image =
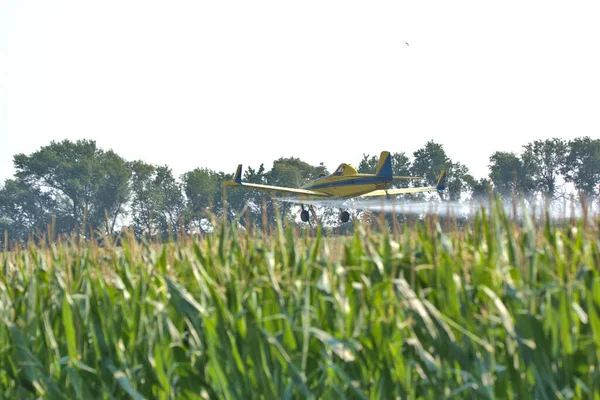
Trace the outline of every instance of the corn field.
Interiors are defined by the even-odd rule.
[[[455,398],[460,399],[600,399],[600,239],[598,226],[584,220],[559,223],[526,219],[516,223],[498,207],[478,215],[459,229],[445,229],[436,219],[390,231],[372,232],[357,222],[352,236],[330,239],[317,230],[278,229],[271,237],[222,224],[207,236],[160,244],[125,239],[119,246],[69,242],[15,249],[0,254],[0,390],[2,398],[31,399],[425,399]]]

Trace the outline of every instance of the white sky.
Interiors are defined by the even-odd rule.
[[[363,153],[378,154],[381,150],[413,152],[431,139],[443,144],[450,157],[467,165],[477,178],[487,175],[488,158],[494,150],[518,151],[529,141],[555,136],[567,139],[587,135],[600,138],[600,2],[469,1],[367,2],[345,1],[112,1],[0,0],[0,181],[13,175],[12,155],[33,152],[53,140],[89,138],[129,159],[170,165],[177,175],[200,166],[233,173],[238,162],[256,167],[262,162],[269,168],[276,157],[295,156],[314,164],[323,161],[331,171],[341,162],[358,163]]]

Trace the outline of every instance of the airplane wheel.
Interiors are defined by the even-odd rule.
[[[340,214],[340,219],[342,223],[344,223],[348,222],[350,218],[350,214],[346,211],[342,211]]]
[[[308,222],[309,220],[309,212],[306,210],[302,210],[300,214],[301,220],[304,222]]]

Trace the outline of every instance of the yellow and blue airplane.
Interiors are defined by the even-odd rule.
[[[297,197],[299,201],[308,200],[363,198],[384,196],[388,198],[392,195],[440,191],[444,190],[446,186],[446,170],[442,171],[435,186],[389,189],[394,179],[417,179],[421,177],[401,176],[393,176],[390,155],[389,151],[382,151],[375,174],[368,174],[358,173],[354,167],[344,162],[331,174],[320,177],[299,188],[283,187],[242,182],[242,164],[238,165],[233,181],[223,182],[226,187],[235,186],[254,189]],[[305,222],[309,221],[309,214],[302,203],[301,220]],[[341,222],[347,222],[350,217],[349,211],[341,210],[340,215]]]

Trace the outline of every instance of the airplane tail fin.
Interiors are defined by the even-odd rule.
[[[392,170],[390,153],[387,151],[382,151],[379,159],[379,163],[376,171],[376,175],[384,177],[390,180],[392,180],[393,175]]]
[[[442,191],[446,188],[446,184],[447,180],[446,170],[442,170],[442,171],[440,175],[436,184],[436,188],[438,191]]]
[[[242,168],[242,164],[239,164],[235,173],[233,181],[230,181],[224,182],[224,186],[236,186],[241,185]]]

